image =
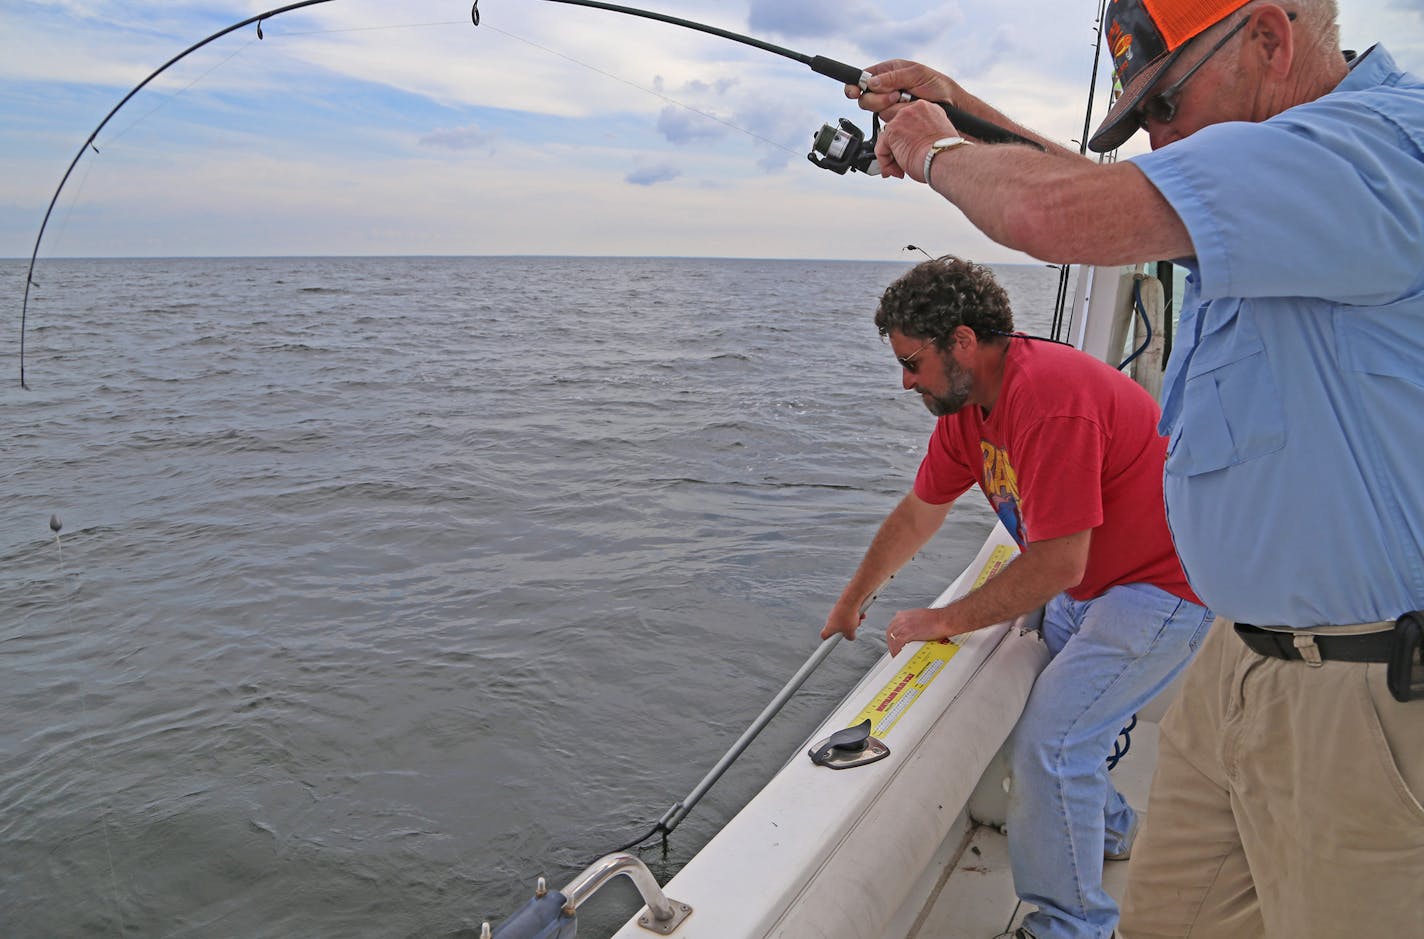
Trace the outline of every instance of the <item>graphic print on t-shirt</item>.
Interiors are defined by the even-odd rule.
[[[981,483],[984,492],[1002,523],[1021,548],[1027,547],[1027,535],[1023,524],[1017,478],[1007,452],[989,441],[981,439],[980,444],[984,468]]]

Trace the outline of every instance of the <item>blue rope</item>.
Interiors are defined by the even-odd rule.
[[[1146,337],[1141,346],[1119,364],[1118,370],[1122,370],[1146,350],[1152,339],[1152,329],[1141,296],[1141,280],[1135,278],[1133,288],[1134,302],[1136,311],[1141,318],[1146,331]]]
[[[1122,739],[1121,747],[1116,739],[1113,745],[1113,752],[1107,759],[1108,770],[1114,769],[1120,760],[1129,752],[1131,744],[1131,731],[1136,727],[1138,720],[1135,713],[1129,724],[1120,730],[1119,735]]]

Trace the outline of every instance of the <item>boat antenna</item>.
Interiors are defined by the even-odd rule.
[[[1095,49],[1085,112],[1084,126],[1079,143],[1079,154],[1086,156],[1091,127],[1094,99],[1098,78],[1105,33],[1106,11],[1108,0],[1100,0],[1095,30],[1096,34]],[[1060,339],[1066,325],[1065,316],[1070,270],[1071,265],[1064,264],[1060,266],[1059,282],[1050,334],[1054,339]]]
[[[1100,0],[1096,29],[1095,51],[1085,113],[1084,128],[1079,142],[1080,154],[1086,156],[1091,127],[1094,100],[1099,70],[1104,37],[1104,29],[1106,18],[1106,9],[1108,0]]]

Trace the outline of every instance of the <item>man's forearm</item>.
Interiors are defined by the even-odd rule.
[[[934,190],[961,209],[973,224],[1001,244],[1050,262],[1116,265],[1150,259],[1186,257],[1195,253],[1184,223],[1142,171],[1129,161],[1103,165],[1060,147],[1044,152],[1024,145],[1000,144],[955,147],[938,154],[931,164],[928,182]],[[876,151],[884,173],[921,179],[926,156],[936,139],[958,133],[941,109],[927,101],[899,104],[892,119],[884,125]],[[1123,213],[1123,205],[1134,206],[1132,213]]]
[[[928,504],[910,494],[887,517],[873,539],[861,563],[837,601],[838,605],[858,608],[890,576],[902,567],[931,539],[942,523],[951,506]]]
[[[1103,166],[1075,154],[1043,153],[1024,146],[995,145],[961,148],[941,155],[931,166],[930,186],[960,209],[972,223],[997,242],[1049,262],[1114,265],[1138,262],[1145,258],[1175,258],[1193,255],[1192,241],[1180,219],[1138,168],[1127,162]],[[1139,207],[1130,218],[1122,216],[1117,207],[1126,203]]]
[[[979,588],[940,610],[947,636],[957,635],[1016,618],[1041,607],[1058,594],[1075,585],[1078,579],[1063,574],[1057,569],[1045,565],[1029,555],[1021,555]]]
[[[1085,571],[1091,539],[1091,529],[1073,534],[1030,544],[1022,555],[976,590],[943,608],[904,610],[894,615],[887,628],[887,641],[893,655],[910,642],[947,638],[1013,619],[1045,604],[1057,594],[1081,582]]]

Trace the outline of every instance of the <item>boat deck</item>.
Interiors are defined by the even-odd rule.
[[[1004,835],[996,827],[976,826],[963,853],[944,878],[908,939],[990,939],[1016,927],[1032,907],[1020,902],[1015,894]],[[1140,720],[1132,735],[1131,748],[1111,774],[1119,790],[1139,813],[1144,812],[1157,755],[1158,724]],[[1127,862],[1105,862],[1104,879],[1109,892],[1120,901],[1126,881]]]

